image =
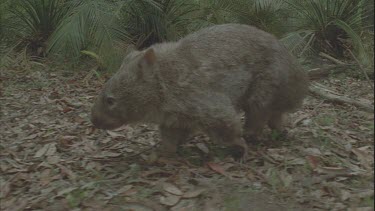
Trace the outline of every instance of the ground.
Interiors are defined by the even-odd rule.
[[[208,141],[206,137],[199,136],[180,148],[180,160],[162,160],[150,165],[146,160],[152,148],[157,147],[159,136],[154,125],[127,126],[115,131],[94,130],[89,120],[90,107],[103,82],[95,76],[86,78],[88,71],[82,70],[76,72],[48,64],[28,63],[1,70],[1,76],[0,165],[1,210],[272,210],[356,210],[361,211],[374,210],[374,115],[349,105],[334,105],[316,96],[309,96],[300,110],[290,116],[286,138],[266,130],[261,142],[251,143],[249,159],[242,163],[233,160],[224,148]],[[318,81],[330,89],[349,97],[373,103],[373,90],[367,82],[342,75]],[[214,157],[207,156],[207,151],[211,151]]]

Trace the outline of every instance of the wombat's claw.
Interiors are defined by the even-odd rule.
[[[288,130],[285,129],[281,131],[281,135],[280,136],[282,140],[286,139],[288,136]]]
[[[236,161],[238,161],[242,163],[246,162],[246,161],[248,157],[247,149],[243,148],[245,147],[239,146],[232,146],[230,150],[231,150],[231,153],[233,157]]]
[[[277,130],[271,132],[274,134],[277,134],[271,139],[278,141],[282,141],[287,139],[288,135],[288,130],[284,129],[285,130],[279,130],[281,131]]]
[[[244,152],[242,156],[238,159],[238,162],[242,164],[245,163],[246,163],[246,162],[248,158],[248,153],[246,152]]]
[[[155,150],[153,150],[149,156],[148,156],[146,161],[148,162],[146,163],[153,164],[160,158],[159,153]]]
[[[251,134],[246,134],[248,135],[244,135],[244,138],[247,144],[248,143],[255,144],[260,142],[258,136]]]

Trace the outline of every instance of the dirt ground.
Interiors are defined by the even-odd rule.
[[[151,149],[157,146],[160,138],[154,125],[127,126],[115,131],[94,130],[89,120],[90,106],[103,83],[95,77],[87,78],[87,71],[74,72],[50,65],[30,64],[1,70],[0,167],[1,210],[167,210],[253,210],[339,210],[362,211],[374,210],[374,115],[353,106],[332,104],[316,96],[309,96],[305,101],[303,108],[290,116],[287,138],[266,130],[261,142],[250,144],[250,157],[244,164],[234,161],[223,147],[209,142],[205,136],[198,136],[180,148],[180,160],[163,160],[151,165],[146,162]],[[374,94],[368,82],[341,75],[328,77],[318,82],[334,92],[372,104]],[[214,155],[210,157],[207,152]]]

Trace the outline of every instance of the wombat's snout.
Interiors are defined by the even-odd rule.
[[[115,118],[113,117],[100,112],[97,112],[99,111],[95,109],[95,106],[94,106],[91,111],[90,120],[94,127],[101,129],[103,129],[110,130],[115,129],[125,124],[120,118]]]
[[[96,127],[98,127],[99,123],[98,119],[94,114],[93,109],[91,110],[90,119],[91,123]]]

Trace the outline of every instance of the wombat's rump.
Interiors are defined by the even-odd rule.
[[[300,106],[307,91],[308,84],[306,75],[276,38],[265,32],[250,26],[237,24],[226,24],[206,28],[187,36],[176,42],[156,44],[143,51],[134,51],[126,57],[120,69],[105,85],[92,109],[92,122],[96,127],[106,129],[113,129],[122,125],[141,122],[148,123],[155,123],[159,125],[162,139],[160,150],[164,153],[174,153],[178,144],[186,140],[192,132],[198,129],[208,135],[211,139],[227,144],[241,147],[246,152],[246,144],[242,138],[243,133],[248,136],[258,135],[267,123],[272,129],[280,129],[282,114],[292,111]],[[240,111],[245,111],[245,118],[244,133],[241,129]]]

